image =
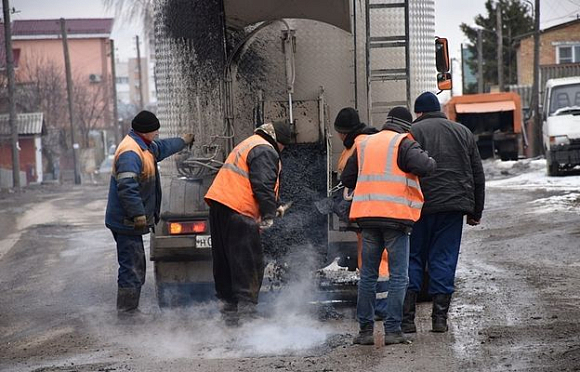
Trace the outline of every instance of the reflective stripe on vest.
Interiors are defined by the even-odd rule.
[[[356,150],[356,143],[350,148],[345,148],[342,152],[338,161],[337,168],[337,176],[339,180],[341,178],[340,177],[345,167],[348,160]],[[362,140],[368,136],[368,134],[360,134],[355,138],[359,140]]]
[[[354,219],[370,217],[402,219],[415,221],[419,219],[422,206],[424,201],[417,176],[403,172],[397,164],[400,143],[409,134],[400,134],[390,131],[383,131],[363,139],[357,142],[357,153],[359,165],[359,172],[349,218]]]
[[[155,167],[156,169],[156,162],[153,154],[148,150],[143,150],[141,147],[131,136],[127,135],[120,143],[115,152],[112,168],[112,175],[118,180],[124,178],[135,178],[136,174],[131,172],[124,172],[117,174],[115,165],[120,155],[128,151],[131,151],[135,153],[140,157],[142,164],[142,170],[140,175],[138,181],[143,181],[156,176]]]
[[[267,145],[273,148],[271,144],[259,135],[253,135],[236,146],[229,155],[217,175],[205,196],[205,200],[214,200],[234,210],[239,213],[247,216],[259,221],[260,217],[259,205],[253,193],[249,175],[249,168],[247,162],[248,155],[253,148],[259,145]],[[281,169],[281,165],[279,161],[279,169],[274,191],[277,199],[279,191],[279,176]]]

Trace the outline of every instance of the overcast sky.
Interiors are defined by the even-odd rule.
[[[100,0],[10,0],[11,6],[15,8],[18,13],[12,15],[13,19],[69,18],[114,17],[114,11],[105,9]],[[451,57],[460,58],[460,44],[468,41],[458,27],[463,22],[472,25],[475,16],[485,11],[485,0],[435,0],[436,12],[436,32],[438,36],[447,37],[449,41]],[[580,13],[580,0],[541,0],[541,27],[544,28],[575,19]],[[115,41],[117,49],[117,57],[123,60],[136,55],[136,50],[134,44],[134,36],[141,33],[140,27],[137,22],[116,22],[112,37]],[[536,0],[530,0],[533,4]]]
[[[105,9],[100,0],[11,0],[10,3],[19,13],[13,15],[13,19],[67,18],[114,17],[114,11]],[[449,39],[452,56],[459,56],[460,43],[467,41],[458,27],[461,22],[472,24],[475,16],[485,11],[484,4],[486,0],[435,0],[436,12],[436,31],[439,36],[444,36]],[[575,19],[580,12],[580,0],[541,0],[541,24],[542,28]],[[133,43],[133,36],[141,32],[137,22],[131,24],[116,22],[113,35],[119,50],[118,53],[123,60],[136,53]]]

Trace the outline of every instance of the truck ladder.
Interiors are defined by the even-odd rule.
[[[368,112],[369,122],[373,124],[373,118],[377,121],[375,125],[381,125],[389,110],[396,106],[406,106],[410,105],[409,50],[409,0],[366,0],[366,37],[367,86]],[[404,82],[404,90],[397,82]],[[400,21],[404,17],[404,26]]]

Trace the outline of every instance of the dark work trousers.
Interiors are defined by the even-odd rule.
[[[427,267],[429,275],[429,284],[428,293],[432,295],[439,294],[452,294],[454,290],[454,282],[460,247],[463,223],[463,214],[459,212],[441,212],[422,216],[414,225],[410,240],[409,283],[408,291],[420,292],[423,279],[424,267]]]
[[[257,304],[264,273],[263,250],[262,250],[259,226],[252,218],[242,215],[219,203],[212,201],[210,208],[210,221],[212,245],[213,272],[217,297],[228,304],[233,305]]]
[[[129,235],[112,232],[117,245],[117,254],[119,267],[118,274],[118,287],[123,288],[140,288],[145,283],[146,267],[146,262],[142,235]]]

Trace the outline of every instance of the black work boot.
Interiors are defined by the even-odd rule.
[[[353,344],[368,345],[374,345],[374,324],[368,324],[364,325],[361,325],[358,335],[353,339]]]
[[[415,316],[416,308],[417,292],[407,290],[404,301],[403,308],[403,315],[402,319],[401,328],[403,333],[416,333]]]
[[[412,342],[406,338],[403,334],[403,332],[385,332],[384,340],[384,344],[386,345],[399,344],[409,344]]]
[[[140,294],[141,288],[124,288],[118,287],[117,304],[117,312],[118,318],[122,320],[132,318],[136,315],[141,315],[138,309],[139,304]]]
[[[434,294],[433,297],[432,320],[432,332],[436,332],[440,333],[447,332],[448,328],[447,323],[447,316],[451,300],[452,294]]]
[[[257,304],[249,301],[239,301],[238,306],[238,313],[240,322],[244,323],[248,323],[253,321],[259,319],[257,308]]]
[[[220,308],[220,312],[224,321],[225,325],[229,327],[236,327],[239,325],[238,308],[237,303],[233,302],[223,301]]]

